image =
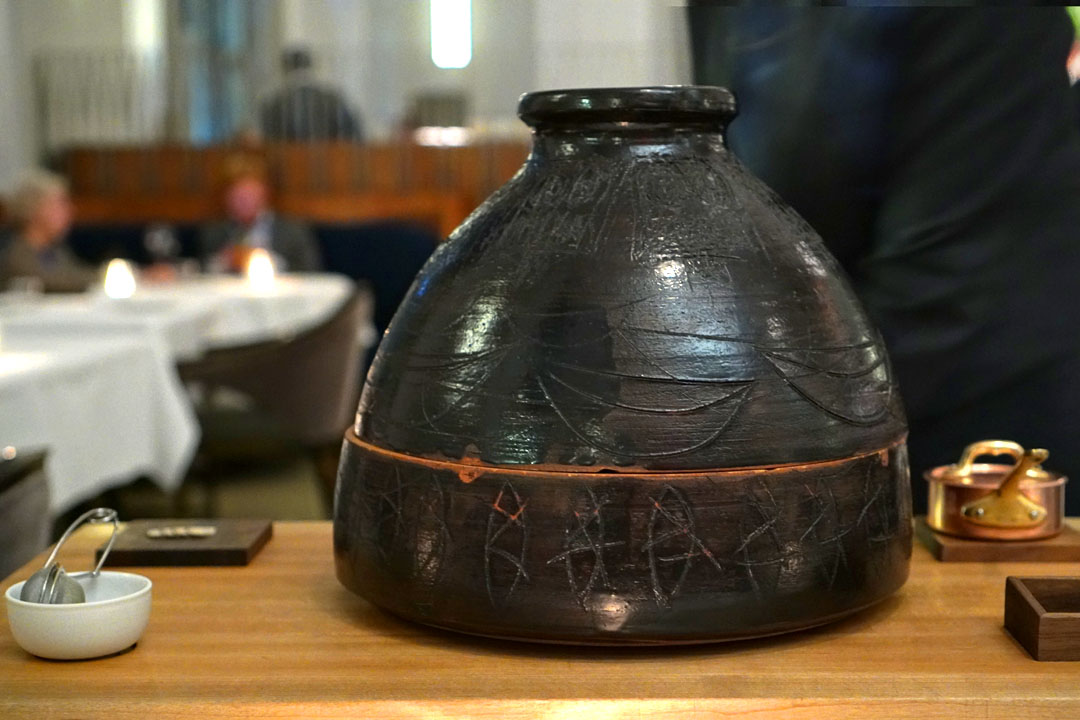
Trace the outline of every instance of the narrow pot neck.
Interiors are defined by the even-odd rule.
[[[628,123],[616,125],[610,124],[570,125],[538,129],[534,133],[532,155],[534,159],[552,161],[569,160],[598,155],[607,156],[625,155],[630,156],[665,156],[673,158],[694,155],[723,154],[727,152],[721,129],[715,126],[697,126],[681,124],[646,123]]]

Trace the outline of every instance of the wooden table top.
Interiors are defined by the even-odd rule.
[[[1002,627],[1005,576],[1076,574],[1069,564],[940,564],[917,544],[910,581],[895,597],[848,620],[799,634],[733,644],[662,649],[599,649],[528,645],[471,638],[426,629],[388,616],[343,589],[333,575],[330,523],[277,523],[272,540],[247,568],[146,568],[138,571],[154,580],[153,614],[144,637],[135,649],[109,658],[80,662],[50,662],[31,657],[16,646],[4,619],[0,633],[0,718],[248,718],[259,717],[352,718],[678,718],[731,717],[841,720],[847,718],[1080,719],[1080,663],[1035,663]],[[86,566],[104,528],[86,528],[65,546],[61,560],[70,568]],[[41,565],[39,558],[0,584],[0,591]]]

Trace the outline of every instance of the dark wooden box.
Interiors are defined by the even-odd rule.
[[[1008,577],[1006,582],[1004,623],[1006,628],[1034,659],[1040,661],[1080,661],[1080,577]]]

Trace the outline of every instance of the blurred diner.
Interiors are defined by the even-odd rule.
[[[51,293],[85,291],[98,277],[98,271],[76,258],[65,244],[66,237],[72,225],[74,213],[67,182],[62,176],[40,169],[35,169],[25,174],[12,194],[9,205],[12,227],[11,235],[0,240],[0,288],[38,290]]]
[[[269,140],[345,140],[358,142],[362,140],[362,127],[359,120],[339,91],[317,85],[313,73],[313,57],[308,48],[292,48],[282,54],[283,87],[263,104],[261,111],[262,131]]]
[[[246,269],[252,250],[262,249],[270,253],[277,268],[283,271],[310,272],[319,270],[322,266],[316,240],[309,227],[301,221],[277,214],[272,208],[265,166],[259,160],[241,155],[229,159],[225,170],[226,174],[222,196],[227,219],[206,224],[200,231],[199,250],[204,268],[211,272],[241,272]]]

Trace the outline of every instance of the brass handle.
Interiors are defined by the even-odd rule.
[[[958,462],[951,467],[949,475],[955,476],[971,474],[975,460],[984,455],[996,456],[1007,455],[1012,457],[1015,462],[1019,463],[1025,452],[1024,448],[1016,442],[1001,440],[984,440],[970,444],[964,449]]]
[[[1035,527],[1046,520],[1048,513],[1044,507],[1033,501],[1021,492],[1020,484],[1027,477],[1045,477],[1046,473],[1041,469],[1041,463],[1048,459],[1048,450],[1039,448],[1025,451],[1015,466],[1005,478],[997,489],[963,507],[960,511],[969,522],[992,527],[1013,528]]]

